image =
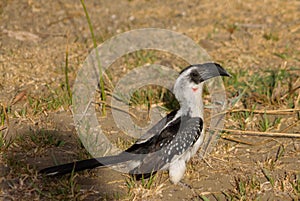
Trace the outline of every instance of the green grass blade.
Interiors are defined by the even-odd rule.
[[[104,88],[104,83],[102,73],[102,69],[100,60],[99,56],[99,52],[98,52],[96,39],[94,33],[92,24],[86,7],[84,0],[81,0],[81,3],[84,10],[89,27],[91,35],[93,41],[93,45],[96,52],[96,58],[99,70],[100,77],[99,78],[99,82],[101,94],[101,97],[103,101],[106,101],[106,96]],[[102,106],[102,110],[104,117],[106,114],[106,106],[104,103]]]

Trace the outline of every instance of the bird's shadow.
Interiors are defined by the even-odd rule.
[[[124,188],[120,188],[125,181],[121,173],[108,168],[101,168],[94,170],[87,170],[82,172],[61,176],[51,177],[47,177],[38,173],[38,171],[44,168],[88,158],[90,157],[82,145],[74,129],[69,131],[39,129],[35,129],[30,126],[26,126],[18,129],[11,129],[12,132],[15,132],[11,145],[5,154],[5,164],[1,169],[5,178],[1,185],[9,189],[12,186],[16,186],[20,185],[20,177],[26,176],[25,184],[29,186],[34,183],[33,189],[42,196],[50,197],[54,198],[55,196],[68,197],[72,196],[77,197],[84,196],[88,200],[93,200],[103,198],[115,199],[125,193]]]

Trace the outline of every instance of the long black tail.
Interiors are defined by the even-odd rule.
[[[93,158],[91,159],[83,160],[75,162],[73,162],[56,166],[49,167],[41,170],[39,172],[40,174],[44,174],[48,176],[55,176],[67,174],[72,172],[83,171],[81,170],[91,169],[95,168],[99,166],[103,166],[104,165],[97,160],[98,159]]]
[[[107,166],[116,164],[137,159],[137,157],[136,156],[126,152],[122,152],[122,153],[117,155],[111,156],[102,157],[98,158],[94,158],[78,161],[60,165],[50,167],[43,169],[39,171],[40,174],[44,174],[48,176],[54,176],[68,174],[68,173],[80,171],[88,169],[92,169],[101,166]]]

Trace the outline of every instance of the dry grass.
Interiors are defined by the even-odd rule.
[[[170,29],[186,34],[205,48],[214,60],[222,64],[234,77],[224,80],[231,108],[226,112],[225,132],[212,153],[203,161],[195,157],[189,164],[184,181],[194,188],[192,189],[171,185],[168,181],[157,179],[131,182],[130,189],[126,177],[102,170],[89,171],[60,178],[41,178],[37,173],[38,169],[51,165],[89,157],[79,140],[72,124],[69,87],[74,83],[77,71],[93,46],[90,37],[89,29],[80,2],[64,1],[43,2],[22,0],[18,2],[4,1],[0,3],[1,26],[0,31],[0,105],[0,199],[9,200],[107,200],[115,199],[142,200],[191,200],[195,199],[210,200],[300,200],[300,146],[299,135],[300,105],[300,55],[299,1],[281,1],[277,0],[255,1],[204,1],[200,4],[195,1],[117,1],[86,2],[98,44],[120,32],[145,27],[157,27]],[[159,52],[143,52],[119,59],[105,78],[108,97],[116,80],[135,66],[147,63],[158,63],[177,69],[182,68],[183,61]],[[150,105],[162,106],[162,100],[171,99],[165,92],[165,99],[156,96],[154,88],[152,95],[142,92],[136,93],[131,116],[142,121]],[[128,146],[128,139],[118,140],[124,136],[112,122],[108,108],[107,118],[100,119],[107,136],[122,147]],[[205,95],[205,101],[209,102],[209,96]],[[169,109],[177,105],[171,102]],[[104,102],[94,101],[100,105]],[[66,44],[68,48],[66,57]],[[110,183],[115,180],[120,182]]]

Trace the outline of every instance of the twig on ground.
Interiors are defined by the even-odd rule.
[[[7,126],[1,126],[0,129],[0,131],[7,129]]]
[[[246,112],[249,112],[258,114],[262,114],[279,115],[290,115],[300,111],[300,108],[295,108],[293,109],[289,109],[271,110],[261,110],[243,109],[230,109],[216,114],[212,116],[207,118],[207,121],[220,115],[222,115],[228,113]]]
[[[251,146],[255,144],[248,142],[238,139],[234,138],[233,138],[229,136],[221,135],[221,139],[222,137],[223,139],[235,142],[248,145],[252,145]]]
[[[288,109],[272,110],[260,110],[244,109],[234,109],[226,111],[227,113],[230,112],[249,112],[261,114],[283,114],[281,115],[289,114],[299,111],[300,111],[300,108],[295,108],[293,109]]]
[[[300,120],[299,120],[294,123],[281,130],[280,132],[284,132],[283,133],[295,126],[299,123],[300,123]]]
[[[230,135],[255,135],[259,136],[276,137],[283,137],[296,138],[300,138],[300,134],[296,133],[283,133],[271,132],[267,132],[251,131],[240,130],[228,129],[222,129],[223,131],[230,132]]]

